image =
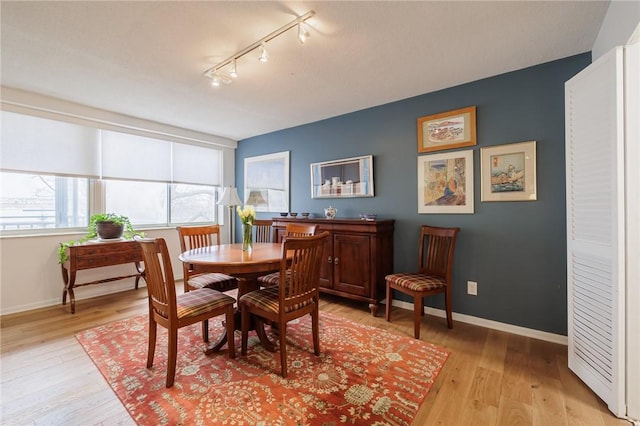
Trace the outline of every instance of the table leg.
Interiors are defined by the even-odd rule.
[[[250,330],[255,330],[259,339],[268,351],[275,352],[276,346],[269,339],[266,334],[264,321],[257,317],[253,317]],[[237,278],[238,284],[238,291],[237,298],[239,299],[243,295],[255,290],[259,289],[257,278]],[[225,330],[218,339],[205,350],[205,354],[209,355],[220,350],[227,342],[228,337]],[[241,330],[241,317],[240,310],[237,308],[234,320],[235,330]]]

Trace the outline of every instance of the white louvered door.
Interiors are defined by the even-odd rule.
[[[569,367],[608,404],[609,409],[619,417],[625,417],[625,254],[624,139],[623,48],[616,48],[596,61],[565,84],[567,211],[567,275]]]

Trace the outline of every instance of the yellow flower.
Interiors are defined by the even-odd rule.
[[[256,213],[253,205],[245,205],[244,208],[237,206],[237,212],[243,224],[247,224],[252,225],[255,220]]]

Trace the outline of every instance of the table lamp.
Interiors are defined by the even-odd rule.
[[[234,234],[233,230],[234,220],[234,207],[242,204],[237,191],[237,188],[233,187],[225,187],[221,199],[216,204],[229,207],[230,234],[229,239],[231,243],[234,243]]]

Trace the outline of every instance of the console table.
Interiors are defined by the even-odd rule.
[[[137,242],[130,240],[111,241],[92,241],[68,247],[68,260],[61,265],[64,286],[62,298],[62,305],[66,304],[67,293],[69,294],[70,300],[71,314],[75,313],[75,301],[74,288],[88,285],[104,283],[128,278],[135,277],[135,288],[137,290],[140,278],[144,278],[144,271],[140,263],[143,259],[141,250]],[[136,273],[128,275],[113,277],[82,283],[76,283],[77,271],[134,262]]]

